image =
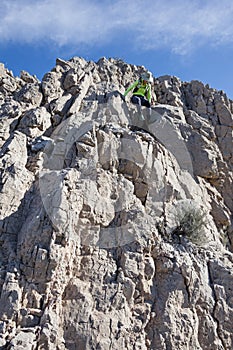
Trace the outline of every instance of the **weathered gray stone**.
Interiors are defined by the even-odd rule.
[[[39,81],[36,77],[31,75],[27,72],[23,70],[23,71],[20,72],[20,78],[27,83],[38,83]]]
[[[41,86],[44,98],[49,102],[50,102],[56,98],[57,98],[61,97],[63,93],[63,88],[62,90],[60,78],[61,78],[61,73],[57,74],[56,72],[50,72],[46,74],[45,74],[42,80]]]
[[[33,106],[39,107],[42,101],[43,96],[40,90],[40,85],[37,83],[28,83],[24,85],[21,90],[16,93],[15,98],[17,101],[31,104]]]
[[[232,289],[233,241],[232,219],[233,205],[232,102],[223,94],[198,81],[184,82],[175,77],[165,76],[154,79],[152,98],[158,100],[147,123],[139,119],[138,110],[128,99],[124,102],[121,95],[128,84],[133,82],[146,67],[130,65],[118,59],[101,59],[96,63],[76,57],[68,61],[58,59],[53,70],[45,75],[41,83],[26,72],[22,72],[20,78],[16,78],[0,64],[0,143],[0,348],[61,350],[178,349],[212,350],[231,349],[233,345],[232,321],[233,299]],[[182,230],[182,219],[186,215],[186,231]],[[143,114],[147,119],[148,113],[144,107]]]
[[[25,330],[18,333],[15,337],[10,343],[10,347],[11,349],[20,350],[29,350],[33,349],[36,345],[36,329],[30,328],[26,328]]]
[[[37,137],[41,135],[49,128],[51,124],[51,119],[50,121],[51,115],[47,111],[45,107],[39,107],[35,109],[31,109],[23,114],[22,118],[20,121],[19,126],[18,128],[24,133],[29,136],[33,137]]]
[[[17,83],[14,78],[10,76],[5,76],[7,77],[1,77],[0,83],[1,89],[1,90],[12,93],[13,92],[17,89]]]
[[[215,95],[214,103],[216,111],[220,121],[220,124],[223,125],[233,127],[233,116],[230,110],[226,104],[225,103],[223,97],[220,97],[218,94],[216,97]]]
[[[77,85],[79,79],[78,75],[75,71],[74,69],[71,69],[67,74],[64,80],[63,85],[65,90],[69,90],[72,87]],[[83,75],[85,74],[83,71]]]
[[[69,109],[73,102],[73,99],[71,94],[66,94],[60,97],[61,98],[56,99],[50,103],[50,112],[53,114],[58,114],[62,116],[66,115]]]
[[[44,136],[41,136],[37,138],[31,143],[31,149],[33,152],[37,152],[42,150],[50,144],[52,140],[48,137]]]

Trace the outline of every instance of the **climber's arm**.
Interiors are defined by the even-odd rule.
[[[134,83],[130,86],[128,88],[124,93],[124,95],[125,97],[128,93],[130,91],[137,86],[138,82],[137,80],[135,83]]]
[[[149,88],[147,94],[147,98],[150,103],[151,103],[152,95],[151,89],[151,85],[149,85]]]

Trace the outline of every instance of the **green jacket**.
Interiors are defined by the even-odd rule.
[[[133,95],[138,95],[146,97],[149,102],[151,102],[151,85],[149,83],[145,85],[139,80],[138,80],[130,86],[129,85],[128,89],[125,91],[124,96],[126,96],[130,90],[135,89],[135,92],[134,90]]]

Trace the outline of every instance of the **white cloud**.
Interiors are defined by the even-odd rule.
[[[130,35],[131,41],[133,39],[132,45],[138,45],[144,49],[157,48],[168,48],[172,51],[181,54],[185,54],[202,45],[232,44],[233,40],[233,4],[228,0],[217,1],[213,0],[202,1],[198,0],[143,0],[104,0],[100,2],[92,0],[37,0],[33,1],[29,0],[2,0],[0,6],[0,42],[21,42],[34,43],[43,42],[54,43],[59,46],[66,45],[81,45],[86,44],[91,46],[93,43],[101,45],[113,39],[124,40]]]

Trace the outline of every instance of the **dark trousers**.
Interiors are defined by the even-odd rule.
[[[151,107],[150,103],[144,96],[138,95],[133,95],[131,98],[131,102],[134,104],[138,104],[140,106],[144,106],[149,108]]]
[[[131,101],[132,103],[137,105],[138,112],[139,116],[139,118],[145,120],[145,116],[148,123],[151,117],[151,106],[149,101],[143,96],[138,95],[134,95],[131,97]],[[148,108],[146,114],[146,116],[143,115],[141,107],[144,106]]]

